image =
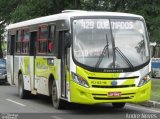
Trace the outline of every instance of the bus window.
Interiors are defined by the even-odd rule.
[[[17,30],[16,43],[16,53],[21,53],[21,41],[22,37],[21,34],[21,30],[19,30],[18,32]]]
[[[52,53],[53,45],[51,40],[48,40],[48,53]]]
[[[56,26],[52,25],[50,26],[49,27],[49,34],[48,47],[48,54],[53,54],[54,50],[54,46],[55,42],[54,44],[55,40],[55,27]]]
[[[38,53],[44,53],[42,54],[47,53],[47,48],[48,34],[48,27],[47,26],[43,26],[39,28],[39,32],[38,41]]]
[[[11,43],[12,35],[8,35],[7,46],[7,54],[10,55],[11,55]]]
[[[21,34],[23,34],[22,47],[22,53],[27,54],[29,53],[29,40],[30,34],[29,36],[29,31],[30,30],[26,29],[22,31],[24,32]]]

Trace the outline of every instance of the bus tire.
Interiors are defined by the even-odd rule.
[[[21,74],[19,74],[19,75],[18,79],[19,77],[18,84],[18,93],[20,98],[23,99],[27,98],[29,95],[29,91],[25,90],[24,87],[23,75]]]
[[[57,109],[64,109],[65,105],[64,107],[65,103],[64,100],[59,99],[58,96],[58,92],[56,82],[57,81],[53,80],[52,87],[52,99],[53,107]]]
[[[125,104],[126,103],[112,103],[112,106],[115,108],[124,108]]]

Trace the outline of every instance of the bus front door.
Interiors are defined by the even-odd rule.
[[[59,41],[60,41],[59,45],[60,43],[59,47],[60,45],[59,50],[61,51],[60,55],[61,53],[61,74],[60,72],[61,76],[61,96],[62,98],[66,98],[68,97],[67,90],[67,85],[68,87],[67,81],[69,78],[69,72],[68,74],[69,70],[69,66],[68,68],[69,64],[69,58],[68,60],[69,54],[69,49],[65,48],[64,44],[65,38],[65,33],[66,32],[62,31],[60,32],[59,33]]]

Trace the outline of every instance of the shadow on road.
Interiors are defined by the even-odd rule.
[[[0,86],[10,86],[10,85],[7,81],[6,83],[0,82]]]
[[[121,109],[116,108],[112,107],[112,104],[110,103],[106,104],[100,104],[90,105],[74,104],[70,104],[66,110],[68,110],[76,114],[124,114],[122,113],[126,114],[126,112],[129,113],[134,113],[132,112],[137,113],[138,113],[138,111],[131,109],[129,109],[125,107]]]
[[[58,111],[62,112],[75,114],[126,114],[126,112],[129,113],[137,113],[140,111],[132,109],[127,107],[127,106],[122,109],[118,109],[111,106],[113,105],[110,103],[106,104],[102,104],[88,105],[80,104],[70,103],[66,103],[65,108],[61,110]],[[29,100],[35,103],[43,105],[48,107],[49,108],[53,108],[54,111],[54,107],[52,105],[52,101],[51,97],[46,96],[42,95],[38,95],[36,96],[32,96],[29,98],[25,100]]]

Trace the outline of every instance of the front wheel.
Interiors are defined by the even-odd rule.
[[[112,103],[112,106],[115,108],[124,108],[125,104],[126,103]]]
[[[56,82],[57,81],[53,80],[52,89],[52,100],[53,106],[57,109],[63,109],[65,106],[65,101],[58,98],[58,91],[57,87]]]
[[[19,74],[18,80],[19,78],[18,83],[18,89],[19,97],[22,99],[24,99],[28,97],[29,95],[29,91],[25,90],[24,87],[23,75],[21,74]]]

